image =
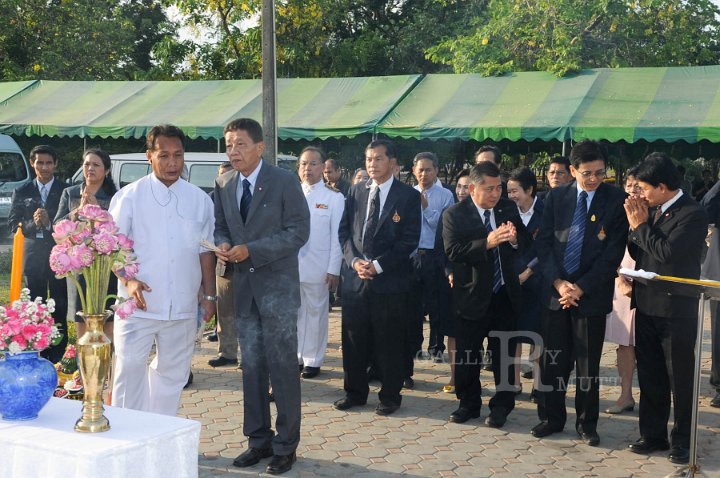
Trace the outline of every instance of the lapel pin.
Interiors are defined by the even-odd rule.
[[[590,219],[592,221],[590,222],[595,222],[596,220],[596,216],[593,214]]]
[[[397,223],[399,222],[401,218],[397,211],[398,210],[396,210],[392,218],[393,222]]]
[[[600,241],[604,241],[606,237],[606,234],[602,225],[600,230],[597,236]]]

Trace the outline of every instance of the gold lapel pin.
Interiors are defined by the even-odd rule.
[[[590,219],[592,221],[590,222],[595,222],[596,220],[596,216],[593,214]]]
[[[602,225],[600,230],[597,236],[599,240],[604,241],[606,237],[606,234]]]
[[[397,211],[398,210],[396,210],[392,218],[393,222],[397,223],[398,222],[399,222],[401,218]]]

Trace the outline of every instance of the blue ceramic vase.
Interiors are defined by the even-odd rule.
[[[57,373],[51,362],[39,356],[38,351],[29,351],[11,355],[6,353],[5,360],[0,360],[0,414],[4,420],[29,420],[37,418],[39,412],[47,403],[52,396],[58,382]]]

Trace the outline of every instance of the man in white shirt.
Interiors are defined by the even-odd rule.
[[[301,305],[298,314],[298,359],[302,378],[312,378],[318,375],[323,362],[328,340],[329,291],[334,292],[338,286],[342,255],[338,235],[338,230],[344,207],[344,196],[339,191],[323,182],[323,170],[324,152],[318,148],[310,146],[305,148],[300,155],[298,163],[298,172],[302,182],[302,187],[310,212],[310,236],[308,242],[301,248],[298,256],[299,264]]]
[[[181,392],[188,379],[196,332],[198,307],[202,309],[204,321],[208,321],[215,312],[215,267],[213,254],[200,245],[202,240],[213,241],[214,219],[212,203],[207,193],[179,177],[183,169],[185,134],[172,124],[152,127],[147,136],[147,157],[152,167],[151,174],[121,189],[113,198],[109,209],[121,232],[133,240],[140,271],[134,280],[120,278],[118,296],[136,299],[138,310],[126,320],[115,320],[115,337],[116,365],[113,387],[113,405],[174,416],[179,405]],[[146,363],[154,343],[157,352],[151,364]],[[198,306],[198,290],[203,295]]]

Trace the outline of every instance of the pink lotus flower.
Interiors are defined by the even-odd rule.
[[[52,235],[55,240],[57,244],[61,244],[67,241],[69,236],[74,233],[77,224],[73,221],[67,219],[58,222],[53,228],[53,233]]]
[[[115,313],[119,318],[123,320],[128,318],[134,313],[137,308],[137,304],[136,304],[134,299],[124,300],[121,304],[114,306]]]
[[[83,208],[78,211],[78,217],[88,219],[92,221],[98,220],[106,215],[110,215],[103,208],[98,205],[90,204],[86,204]]]
[[[106,255],[112,253],[116,246],[117,242],[114,236],[108,233],[103,232],[93,235],[93,246],[96,251],[100,254],[104,254]]]
[[[92,264],[94,259],[93,254],[93,250],[88,246],[84,244],[80,244],[71,248],[68,254],[73,262],[73,270],[78,271],[84,268],[88,267]]]
[[[131,251],[133,249],[134,243],[133,241],[123,234],[122,235],[121,233],[116,235],[116,237],[118,244],[120,248],[127,251]]]
[[[109,222],[96,223],[94,230],[95,233],[105,233],[113,235],[117,235],[117,228],[114,222],[111,221]]]

